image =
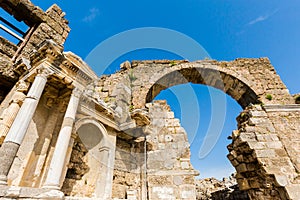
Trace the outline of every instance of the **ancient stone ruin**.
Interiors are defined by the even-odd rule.
[[[229,62],[222,62],[207,60],[193,62],[160,60],[124,62],[121,66],[121,71],[111,75],[98,77],[82,59],[70,52],[63,52],[63,46],[70,30],[65,15],[57,5],[53,5],[45,12],[27,0],[6,0],[0,2],[1,7],[15,18],[29,26],[29,30],[17,46],[0,36],[0,92],[0,139],[0,198],[7,199],[137,199],[194,199],[207,183],[194,180],[197,174],[190,162],[190,151],[186,133],[165,101],[152,101],[160,91],[172,86],[189,82],[211,86],[220,89],[236,100],[245,110],[237,117],[238,127],[232,134],[232,142],[228,147],[228,158],[236,170],[236,180],[244,198],[265,200],[288,199],[300,200],[300,97],[291,95],[267,58],[251,59],[239,59]],[[222,184],[212,180],[206,180],[215,185]]]

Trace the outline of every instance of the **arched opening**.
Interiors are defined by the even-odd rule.
[[[174,86],[162,91],[156,96],[154,100],[167,100],[167,101],[175,115],[180,121],[182,126],[186,131],[190,145],[191,151],[191,162],[195,169],[200,172],[199,178],[209,178],[213,177],[221,180],[225,177],[229,177],[235,170],[227,158],[228,151],[226,147],[231,143],[231,140],[227,137],[231,135],[231,131],[237,129],[237,123],[235,119],[242,110],[241,106],[233,99],[228,95],[225,96],[226,104],[226,113],[221,113],[225,118],[220,135],[215,145],[208,154],[202,158],[199,155],[200,148],[205,139],[205,136],[211,132],[208,131],[212,118],[214,117],[212,112],[213,100],[210,98],[217,98],[224,95],[222,91],[212,88],[213,87],[197,84],[192,84],[188,83]],[[193,94],[190,92],[196,92]]]
[[[168,103],[172,109],[174,105],[174,99],[181,99],[179,107],[185,104],[184,108],[179,110],[190,111],[183,113],[176,113],[176,106],[178,107],[178,102],[175,106],[175,118],[181,118],[182,121],[187,123],[181,123],[185,129],[188,135],[191,146],[191,162],[195,169],[199,169],[202,178],[206,178],[215,177],[221,179],[230,176],[235,170],[227,159],[228,151],[226,147],[231,143],[231,132],[237,128],[237,123],[235,119],[243,109],[250,105],[259,103],[258,97],[246,82],[236,76],[236,74],[231,74],[212,68],[197,68],[185,68],[167,73],[157,80],[153,84],[148,91],[146,98],[146,103],[150,102],[154,99],[167,99]],[[189,135],[191,123],[196,123],[196,132]],[[200,117],[201,109],[205,114]],[[248,195],[243,193],[246,200]],[[182,117],[187,117],[187,119],[182,119]],[[164,95],[165,92],[170,94]]]
[[[92,119],[83,119],[76,122],[75,127],[76,132],[77,136],[74,141],[72,152],[70,157],[70,161],[68,165],[68,169],[65,180],[63,185],[62,190],[67,196],[81,197],[93,197],[98,198],[104,196],[106,192],[111,192],[106,190],[108,182],[107,181],[110,174],[108,170],[109,162],[109,158],[111,149],[108,145],[107,138],[107,134],[106,130],[103,125]]]

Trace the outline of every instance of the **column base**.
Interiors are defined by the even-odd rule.
[[[60,189],[59,185],[45,185],[41,187],[44,189],[55,190],[61,191],[60,190]]]
[[[0,185],[7,185],[7,176],[12,165],[20,145],[12,142],[4,142],[1,147],[0,150]]]

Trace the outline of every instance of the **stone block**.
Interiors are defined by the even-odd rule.
[[[275,149],[282,149],[282,143],[279,141],[274,141],[270,142],[267,142],[266,145],[268,148]]]
[[[266,143],[264,142],[251,141],[249,142],[248,143],[249,147],[252,149],[257,150],[262,149],[266,149]]]
[[[247,180],[248,179],[237,179],[237,181],[239,185],[240,190],[249,190],[251,188]]]
[[[259,158],[271,158],[275,157],[276,154],[274,150],[272,149],[267,149],[263,150],[256,150],[255,153],[256,157]]]
[[[246,142],[251,141],[257,141],[256,138],[255,133],[240,133],[240,138],[242,142],[245,142],[248,141]]]
[[[189,163],[190,162],[181,162],[181,169],[189,169],[190,168]]]
[[[171,135],[165,135],[165,142],[173,142],[174,139],[173,138]]]
[[[296,200],[300,199],[300,184],[292,184],[294,185],[289,185],[285,187],[290,199]]]
[[[253,188],[261,188],[261,186],[258,180],[256,179],[253,179],[249,180],[250,187]]]
[[[159,143],[158,146],[158,150],[164,150],[166,148],[164,143]]]
[[[180,176],[174,176],[173,179],[173,183],[176,185],[182,185],[183,181],[183,178]]]
[[[151,195],[150,193],[151,199],[159,199],[170,200],[174,200],[177,198],[174,195],[174,188],[172,187],[162,186],[158,187],[160,186],[156,186],[150,189]]]
[[[10,186],[6,192],[6,195],[4,196],[8,197],[15,198],[19,197],[21,190],[21,188],[20,187],[12,186],[11,187]]]
[[[174,118],[175,116],[174,117],[174,112],[167,112],[167,118],[170,119]]]
[[[248,171],[247,167],[245,163],[243,163],[239,165],[236,167],[237,172],[242,173],[243,172],[247,172]]]

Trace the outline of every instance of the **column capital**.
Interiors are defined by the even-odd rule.
[[[47,78],[51,75],[54,74],[54,71],[52,70],[48,67],[42,66],[43,67],[39,67],[37,70],[37,76],[38,76],[42,77]]]
[[[76,87],[75,87],[72,92],[72,95],[79,98],[82,94],[83,92],[83,90]]]
[[[17,82],[16,87],[16,91],[21,92],[26,92],[28,89],[30,84],[29,83],[24,81],[25,80],[21,80]]]

